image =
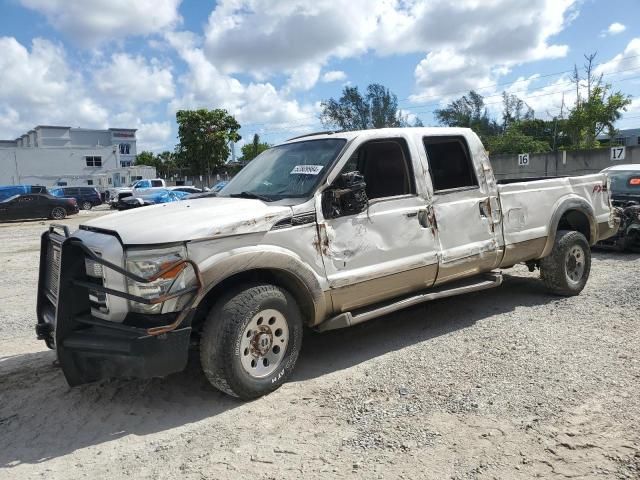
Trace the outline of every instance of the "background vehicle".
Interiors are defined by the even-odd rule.
[[[599,243],[600,246],[613,247],[621,251],[629,250],[640,251],[640,164],[622,164],[602,170],[609,176],[609,187],[613,205],[616,209],[616,214],[621,220],[621,225],[616,235]]]
[[[47,194],[30,194],[16,195],[0,202],[0,220],[12,220],[36,218],[49,218],[57,220],[65,218],[66,216],[78,213],[78,206],[76,200],[72,198],[60,198]]]
[[[95,187],[84,187],[54,187],[49,189],[50,194],[57,197],[75,198],[81,210],[90,210],[91,208],[102,204],[102,198],[100,193]]]
[[[192,186],[183,185],[181,186],[173,186],[167,187],[167,190],[182,192],[193,194],[202,193],[203,191],[202,189]]]
[[[7,185],[3,186],[0,186],[0,202],[14,196],[32,193],[49,193],[45,187],[40,185]]]
[[[216,193],[222,190],[229,182],[227,181],[221,181],[212,186],[210,190],[210,191]]]
[[[485,149],[470,128],[406,128],[318,134],[295,138],[264,151],[239,172],[221,192],[179,202],[154,206],[90,220],[72,235],[61,234],[54,226],[42,236],[37,335],[51,346],[57,346],[60,364],[69,384],[76,385],[112,376],[151,377],[181,371],[186,365],[189,345],[198,344],[203,369],[212,386],[245,400],[271,392],[288,379],[301,348],[303,324],[321,331],[351,326],[418,303],[499,286],[503,282],[499,270],[522,262],[539,271],[548,290],[559,295],[578,295],[584,288],[590,273],[590,246],[614,234],[617,228],[603,174],[497,184]]]
[[[155,189],[143,195],[135,196],[128,196],[121,199],[118,203],[116,208],[119,210],[124,210],[157,204],[168,203],[182,200],[191,195],[189,192],[175,189],[163,189],[157,190]]]

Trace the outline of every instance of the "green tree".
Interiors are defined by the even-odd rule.
[[[578,68],[574,66],[573,82],[576,88],[576,103],[570,111],[565,127],[573,149],[597,148],[600,144],[596,138],[606,130],[611,139],[615,136],[615,122],[620,118],[631,102],[631,97],[619,91],[613,92],[611,84],[603,83],[601,75],[597,76],[593,74],[595,53],[589,55],[585,55],[584,78],[580,76]],[[583,98],[583,91],[586,86],[586,94]]]
[[[442,125],[453,127],[464,127],[473,129],[481,138],[485,139],[492,135],[498,134],[500,129],[496,121],[490,118],[486,109],[483,96],[474,91],[470,91],[468,95],[465,95],[451,102],[444,108],[435,110],[434,115],[437,121]]]
[[[337,127],[342,130],[360,130],[373,128],[396,127],[408,126],[406,115],[402,115],[398,107],[397,96],[381,84],[370,84],[365,95],[361,94],[357,87],[345,87],[340,98],[336,100],[331,98],[320,103],[322,110],[320,118],[324,126],[331,128]]]
[[[241,126],[233,116],[223,109],[208,110],[203,108],[198,110],[179,110],[176,114],[179,143],[176,147],[176,158],[178,165],[191,174],[201,174],[205,173],[209,176],[217,169],[223,166],[230,154],[229,142],[238,142],[241,138],[238,132]]]
[[[538,140],[531,136],[527,135],[521,131],[518,125],[513,125],[500,135],[489,136],[485,141],[485,145],[490,154],[502,154],[506,153],[510,154],[529,153],[542,153],[551,151],[551,147],[547,140]]]
[[[156,167],[156,157],[152,152],[148,151],[143,151],[136,155],[135,165],[143,165]]]
[[[265,142],[260,142],[260,138],[258,134],[254,134],[252,142],[244,145],[241,147],[241,151],[242,155],[240,160],[244,162],[248,162],[254,159],[258,155],[272,146]]]
[[[534,117],[534,111],[522,100],[513,94],[509,94],[504,90],[502,94],[503,100],[503,113],[502,117],[503,121],[502,128],[506,130],[514,123],[518,123],[527,120],[532,120]]]

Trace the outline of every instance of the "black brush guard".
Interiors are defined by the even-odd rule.
[[[56,349],[58,360],[68,383],[73,386],[113,377],[131,377],[146,378],[163,376],[183,370],[186,366],[191,333],[191,316],[194,303],[203,285],[199,269],[195,263],[186,259],[177,262],[150,278],[140,277],[99,257],[78,238],[71,237],[66,226],[53,225],[41,236],[41,248],[37,306],[36,337],[45,341],[48,347]],[[92,316],[89,298],[89,289],[144,304],[156,304],[185,295],[192,296],[181,311],[176,314],[173,321],[165,325],[143,328],[103,320]],[[150,283],[175,268],[192,266],[197,284],[173,293],[149,299],[108,288],[90,281],[85,269],[85,261],[87,257],[106,268],[113,270],[139,283]],[[59,264],[59,276],[50,270],[51,259]]]

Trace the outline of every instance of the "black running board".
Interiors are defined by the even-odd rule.
[[[348,327],[406,308],[429,301],[487,289],[497,287],[501,285],[503,280],[501,272],[490,272],[479,276],[449,284],[398,300],[393,301],[389,303],[378,304],[372,308],[364,309],[352,312],[344,312],[320,324],[316,329],[321,332]]]

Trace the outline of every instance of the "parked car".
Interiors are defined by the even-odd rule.
[[[65,186],[61,187],[55,187],[49,188],[49,192],[53,195],[58,197],[75,198],[81,210],[89,210],[95,206],[101,205],[103,202],[101,194],[96,188],[88,186],[79,186],[74,187]]]
[[[599,243],[598,246],[613,247],[620,251],[640,251],[640,164],[624,164],[611,167],[601,171],[609,176],[609,185],[612,202],[621,221],[620,227],[617,234]]]
[[[34,193],[49,193],[45,187],[40,185],[2,185],[0,188],[0,202],[14,196],[19,195]]]
[[[180,190],[170,189],[165,189],[157,190],[155,189],[144,195],[136,196],[128,196],[121,199],[118,203],[116,208],[119,210],[128,210],[128,209],[164,203],[168,203],[182,200],[192,194]]]
[[[221,181],[212,186],[210,190],[210,191],[216,193],[222,190],[229,182],[227,181]]]
[[[202,189],[192,186],[183,185],[179,186],[173,186],[167,187],[168,190],[175,191],[183,192],[187,193],[192,194],[202,193],[204,191]]]
[[[124,198],[132,196],[133,192],[131,187],[119,187],[117,188],[112,188],[107,190],[108,204],[111,209],[116,209],[119,202]]]
[[[497,184],[483,143],[472,130],[460,128],[401,128],[318,134],[294,138],[257,156],[216,196],[207,196],[91,219],[70,236],[51,227],[42,237],[36,333],[52,348],[58,348],[58,362],[70,386],[112,377],[157,377],[185,369],[189,346],[198,346],[203,371],[212,385],[231,395],[250,400],[274,390],[290,377],[301,349],[303,325],[323,331],[352,326],[422,302],[500,286],[503,278],[499,269],[524,263],[532,270],[539,269],[548,291],[561,296],[579,295],[590,276],[591,245],[616,233],[617,226],[603,174]]]
[[[15,195],[0,202],[0,220],[13,220],[37,218],[49,218],[57,220],[64,219],[66,216],[78,213],[78,206],[76,200],[72,198],[60,198],[47,194],[29,194]]]

